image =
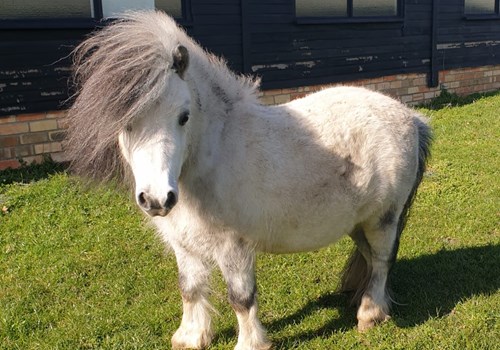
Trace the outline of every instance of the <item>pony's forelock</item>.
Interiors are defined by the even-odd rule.
[[[74,103],[68,114],[67,153],[72,162],[72,169],[77,173],[98,180],[119,179],[124,176],[123,164],[118,147],[118,135],[132,119],[149,108],[159,97],[165,91],[171,63],[171,56],[156,32],[159,28],[147,19],[160,19],[157,14],[126,14],[124,18],[93,34],[77,47],[74,52],[74,81],[77,91]],[[180,31],[168,16],[161,16],[162,24],[173,26]]]

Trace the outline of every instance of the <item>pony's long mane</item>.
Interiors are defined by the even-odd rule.
[[[160,39],[158,23],[150,21],[154,16],[147,17],[140,13],[129,13],[119,20],[101,30],[94,33],[77,47],[74,52],[74,81],[77,90],[76,99],[68,115],[67,153],[72,162],[72,170],[78,174],[97,180],[107,180],[114,177],[121,178],[125,172],[118,148],[118,135],[134,117],[147,109],[165,91],[171,62],[171,58]],[[182,32],[168,16],[162,16],[162,28],[171,28],[172,36]]]

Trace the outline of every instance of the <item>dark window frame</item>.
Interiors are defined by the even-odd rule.
[[[462,4],[463,14],[464,19],[469,20],[496,20],[500,19],[500,0],[492,0],[495,2],[495,6],[494,13],[476,14],[471,14],[466,12],[465,7],[465,1],[467,0],[463,0]]]
[[[182,16],[180,17],[174,17],[179,24],[183,26],[190,26],[193,24],[193,20],[191,8],[191,0],[180,0],[181,2],[181,6]]]
[[[404,0],[397,0],[396,9],[397,14],[393,16],[353,16],[353,0],[345,0],[347,3],[347,16],[320,16],[316,17],[304,16],[298,16],[296,10],[296,0],[293,1],[295,20],[296,24],[321,24],[354,23],[379,23],[404,22]]]
[[[17,19],[0,19],[0,29],[92,29],[113,19],[104,18],[103,13],[102,0],[93,0],[94,17],[82,18],[72,18],[56,17],[58,18],[25,19],[21,18]],[[182,17],[176,18],[176,21],[183,26],[190,26],[192,23],[191,4],[191,0],[181,0]]]

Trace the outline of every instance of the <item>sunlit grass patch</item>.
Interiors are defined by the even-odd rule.
[[[497,349],[500,336],[500,173],[500,94],[437,109],[422,109],[430,118],[435,134],[432,158],[401,241],[399,258],[393,270],[392,281],[396,303],[391,321],[363,334],[356,332],[356,310],[347,304],[347,298],[335,292],[341,269],[352,247],[348,238],[316,252],[291,255],[258,254],[257,271],[261,319],[278,349]],[[88,188],[53,164],[0,173],[0,338],[0,349],[169,349],[172,335],[181,320],[181,301],[177,286],[177,274],[174,256],[167,252],[127,194],[116,188],[104,187]],[[212,300],[220,314],[214,316],[216,336],[212,349],[231,349],[236,343],[236,319],[226,300],[226,292],[220,274],[215,274]]]

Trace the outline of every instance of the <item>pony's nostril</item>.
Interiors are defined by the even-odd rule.
[[[177,196],[175,192],[171,191],[167,193],[167,199],[161,204],[161,202],[147,193],[148,192],[140,192],[137,196],[137,202],[140,207],[151,216],[161,215],[162,216],[166,215],[175,205],[177,202]]]
[[[146,194],[144,192],[140,192],[142,193],[139,193],[138,197],[137,197],[139,205],[144,208],[150,207],[149,206],[149,205]]]
[[[167,199],[165,203],[165,208],[170,209],[177,203],[177,196],[174,192],[170,191],[167,196]]]

